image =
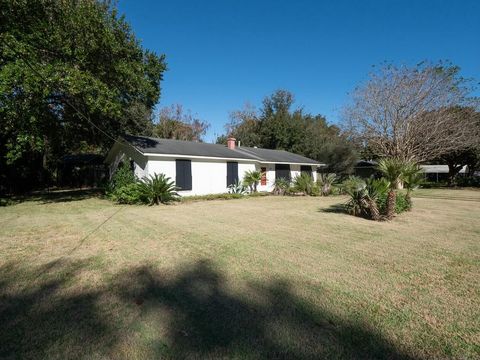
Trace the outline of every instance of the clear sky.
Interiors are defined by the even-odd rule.
[[[230,111],[241,108],[246,101],[259,106],[263,98],[277,89],[286,89],[294,93],[297,106],[303,106],[306,111],[326,116],[328,121],[334,123],[338,121],[340,110],[354,86],[365,79],[372,65],[387,61],[399,64],[414,64],[423,60],[449,60],[461,67],[463,76],[480,79],[480,0],[360,0],[302,1],[262,0],[174,1],[119,0],[118,6],[144,47],[166,55],[168,70],[165,74],[159,108],[178,102],[211,125],[205,140],[210,141],[223,132]]]

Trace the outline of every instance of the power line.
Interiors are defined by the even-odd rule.
[[[109,134],[94,123],[90,118],[90,117],[84,114],[74,105],[65,97],[64,102],[74,110],[81,117],[89,123],[95,128],[107,137],[115,142],[122,144],[123,143]],[[7,47],[18,57],[39,77],[44,84],[50,85],[50,81],[41,74],[24,56],[11,46],[9,45],[5,39],[2,39],[3,44]]]

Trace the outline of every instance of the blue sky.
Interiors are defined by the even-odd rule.
[[[159,107],[180,103],[211,125],[205,140],[210,141],[223,132],[230,111],[241,108],[246,101],[259,106],[263,98],[277,89],[286,89],[294,93],[297,105],[312,113],[325,115],[330,123],[339,121],[339,111],[348,99],[348,92],[365,79],[372,66],[387,61],[399,64],[414,64],[422,60],[449,60],[461,67],[463,76],[480,79],[480,1],[455,0],[447,1],[438,0],[316,1],[247,1],[243,0],[203,1],[169,1],[119,0],[118,6],[144,47],[166,55],[169,70],[165,74]]]

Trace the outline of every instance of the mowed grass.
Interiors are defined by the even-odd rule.
[[[413,359],[445,358],[466,359],[480,358],[480,191],[459,191],[450,197],[448,192],[424,190],[414,199],[415,209],[388,222],[377,223],[338,212],[338,205],[346,198],[268,197],[223,201],[204,201],[156,207],[136,206],[119,206],[98,198],[58,196],[27,201],[0,209],[0,358],[99,359],[194,358],[277,358],[300,359],[344,358]]]

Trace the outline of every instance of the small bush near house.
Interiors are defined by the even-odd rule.
[[[305,173],[301,173],[301,174],[296,176],[293,181],[292,192],[297,193],[301,193],[305,195],[309,195],[314,196],[319,195],[319,190],[317,185],[313,180],[313,179],[310,175]]]
[[[148,203],[150,205],[159,205],[160,203],[165,204],[169,203],[178,199],[179,196],[177,192],[178,189],[175,185],[174,181],[167,177],[163,174],[155,174],[144,178],[136,184],[140,192],[140,201]]]
[[[235,183],[228,186],[228,193],[231,194],[246,195],[247,193],[247,189],[243,184],[236,182]]]
[[[287,179],[281,178],[275,180],[273,192],[274,195],[286,195],[289,193],[290,187],[290,183]]]
[[[335,174],[331,173],[326,174],[322,173],[318,175],[317,183],[320,190],[322,196],[327,196],[331,195],[334,189],[334,186],[337,180],[337,176]]]
[[[130,169],[125,166],[121,166],[114,174],[106,189],[106,194],[108,198],[120,204],[154,204],[167,203],[176,200],[178,196],[174,182],[163,174],[158,174],[138,180]]]
[[[244,185],[249,187],[251,193],[256,192],[257,192],[257,187],[259,183],[261,180],[261,172],[259,171],[247,171],[244,176],[243,181]]]
[[[120,204],[137,204],[146,203],[143,199],[142,192],[141,192],[137,182],[133,182],[135,183],[126,184],[120,187],[116,188],[111,192],[107,196],[113,201]]]

